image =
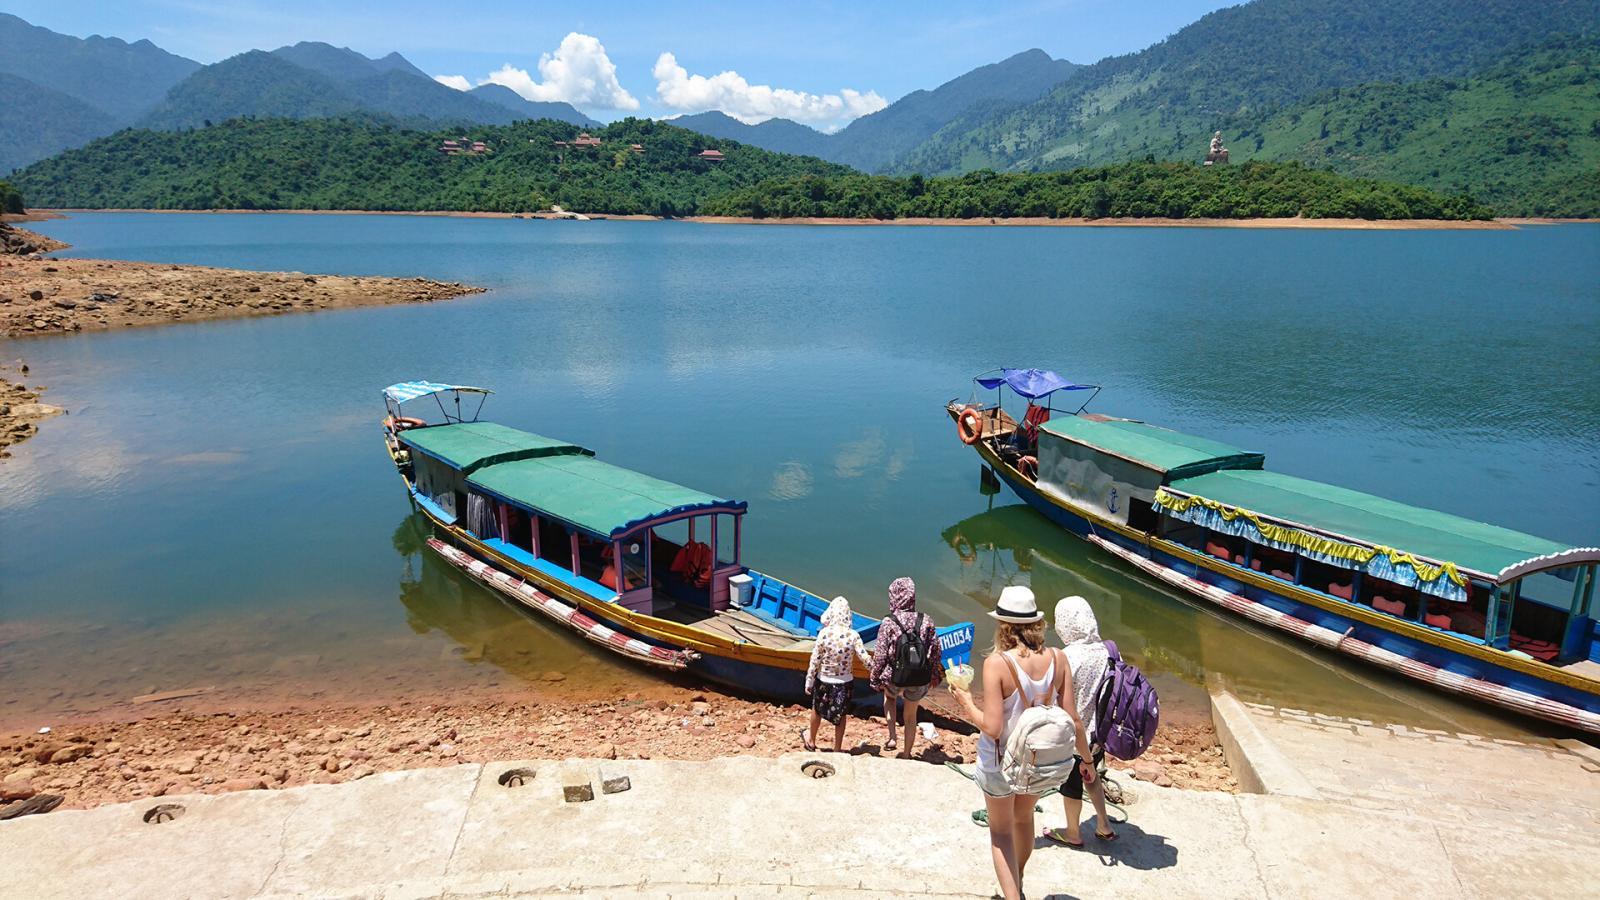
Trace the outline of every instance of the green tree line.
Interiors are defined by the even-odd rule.
[[[555,205],[582,212],[676,216],[697,213],[705,199],[771,178],[849,173],[848,167],[719,140],[656,121],[628,119],[589,132],[601,142],[598,147],[574,147],[581,128],[564,122],[542,120],[441,131],[417,131],[370,119],[289,120],[244,118],[183,132],[125,130],[20,170],[13,179],[38,207],[193,209],[317,209],[535,211]],[[481,155],[445,155],[438,150],[444,140],[484,141],[490,151]],[[705,149],[719,149],[725,158],[714,162],[698,156]]]
[[[25,212],[22,194],[12,185],[5,181],[0,181],[0,213],[13,214],[20,214]]]
[[[956,218],[1065,217],[1276,218],[1439,219],[1454,220],[1487,219],[1493,212],[1465,195],[1446,196],[1414,186],[1344,176],[1294,163],[1251,162],[1232,166],[1212,166],[1147,160],[1060,172],[999,174],[985,170],[958,177],[937,178],[852,175],[825,177],[810,175],[768,180],[709,200],[703,207],[706,214],[763,218],[792,217],[829,217],[873,219],[920,217]]]

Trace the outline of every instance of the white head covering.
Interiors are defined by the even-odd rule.
[[[852,630],[853,618],[852,611],[846,598],[842,596],[836,596],[827,608],[820,618],[821,630],[835,629]],[[819,640],[821,635],[819,630]]]
[[[1109,654],[1098,632],[1097,620],[1087,601],[1082,596],[1070,596],[1059,601],[1055,608],[1056,633],[1062,642],[1073,680],[1075,705],[1086,730],[1092,735],[1095,723],[1095,701],[1097,691],[1108,667]]]

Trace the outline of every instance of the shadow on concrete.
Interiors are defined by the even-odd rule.
[[[1123,866],[1140,870],[1168,869],[1177,863],[1178,850],[1163,836],[1146,832],[1130,822],[1121,822],[1116,825],[1117,837],[1116,841],[1103,841],[1094,836],[1092,827],[1084,827],[1085,846],[1078,848],[1067,847],[1042,836],[1035,837],[1035,851],[1047,850],[1065,853],[1083,853],[1095,856],[1105,868]]]

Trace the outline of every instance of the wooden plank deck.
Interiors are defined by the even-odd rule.
[[[714,613],[670,601],[657,604],[654,611],[656,616],[750,643],[774,649],[798,649],[810,646],[811,640],[797,635],[743,610],[730,609]]]

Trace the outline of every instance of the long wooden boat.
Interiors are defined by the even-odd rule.
[[[802,696],[810,654],[827,600],[742,563],[745,501],[721,498],[597,460],[592,449],[478,419],[487,389],[414,380],[385,388],[384,443],[413,503],[431,523],[435,535],[427,543],[442,558],[507,597],[623,657],[652,668],[684,671],[738,689],[788,701]],[[969,662],[975,629],[966,621],[938,629],[945,665]],[[880,622],[856,613],[853,624],[865,643],[872,644]],[[401,414],[413,400],[439,412],[436,421]],[[862,684],[857,699],[871,699]]]
[[[1051,399],[1099,387],[1075,384],[1046,369],[1001,369],[978,376],[972,401],[945,404],[960,438],[974,447],[987,469],[1044,516],[1155,579],[1236,614],[1438,688],[1600,735],[1600,607],[1594,600],[1600,547],[1578,547],[1327,484],[1265,471],[1263,455],[1143,422],[1086,412],[1088,401],[1059,411]],[[1002,407],[1008,391],[1026,403],[1018,419]],[[995,391],[993,402],[981,401],[979,391]]]

